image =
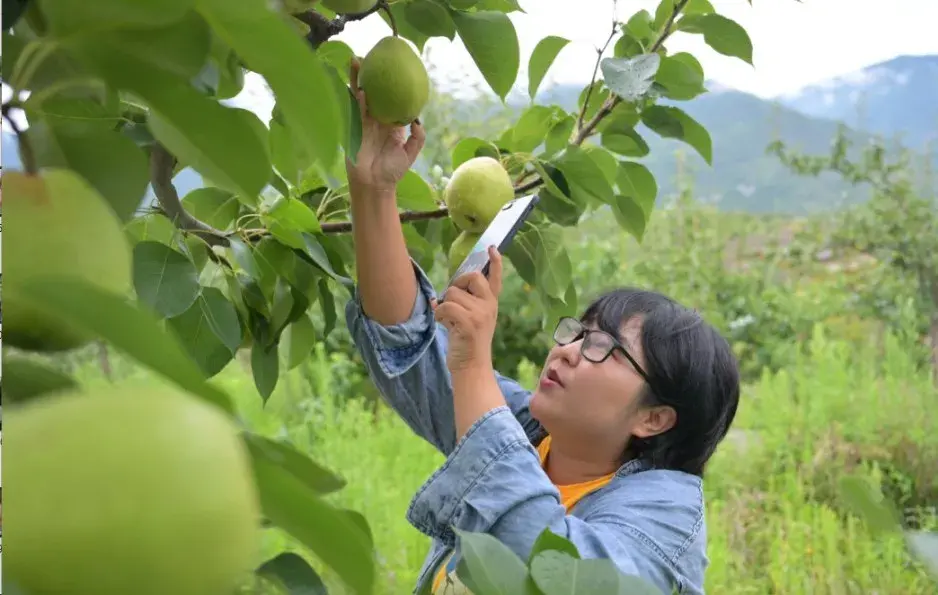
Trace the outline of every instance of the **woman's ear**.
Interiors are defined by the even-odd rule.
[[[663,433],[671,429],[676,424],[677,416],[676,411],[671,406],[655,406],[644,409],[639,412],[639,417],[632,431],[632,435],[639,438],[649,438]]]

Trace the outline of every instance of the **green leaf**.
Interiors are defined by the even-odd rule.
[[[661,0],[657,8],[654,21],[654,29],[661,30],[665,25],[671,16],[676,4],[676,0]],[[682,15],[704,14],[714,12],[714,8],[708,0],[689,0],[684,6],[681,11]]]
[[[524,593],[528,573],[524,564],[516,554],[500,541],[491,535],[483,533],[472,533],[454,529],[459,539],[461,559],[457,567],[457,576],[468,587],[471,592],[488,595],[513,595]]]
[[[166,145],[174,155],[211,180],[218,186],[245,197],[255,197],[267,185],[270,175],[270,163],[268,149],[256,131],[258,126],[264,126],[251,111],[238,108],[226,108],[212,102],[200,105],[193,104],[190,108],[200,112],[208,119],[190,128],[183,128],[177,113],[164,118],[158,114],[151,115],[149,126],[155,137]],[[247,145],[242,147],[222,145],[226,137],[236,137]],[[211,128],[211,136],[197,136],[197,130]],[[230,134],[221,133],[219,126],[232,126]],[[220,112],[215,108],[207,109],[207,105],[219,106]],[[195,138],[200,139],[197,145]]]
[[[140,301],[161,315],[168,318],[180,315],[192,306],[199,294],[198,272],[193,264],[186,256],[162,243],[150,241],[144,241],[135,245],[133,251],[133,273],[135,290]]]
[[[354,52],[348,45],[341,41],[333,39],[330,39],[321,44],[316,50],[316,53],[323,62],[332,66],[343,82],[347,84],[350,82],[349,76],[352,60],[355,56]]]
[[[624,32],[640,42],[647,43],[655,36],[655,26],[651,15],[647,10],[643,9],[633,14],[625,24],[623,28]]]
[[[301,232],[318,233],[321,229],[319,221],[315,213],[307,206],[302,202],[294,198],[286,197],[277,200],[275,206],[269,211],[268,215],[275,221],[283,225],[286,229]]]
[[[898,514],[885,499],[881,492],[873,487],[868,480],[861,476],[852,475],[841,478],[839,485],[841,497],[847,506],[866,523],[872,533],[879,535],[897,534],[901,529],[900,519]]]
[[[129,221],[142,202],[150,180],[147,156],[128,138],[115,131],[102,127],[88,127],[78,129],[48,121],[32,121],[27,134],[37,162],[41,167],[64,167],[72,170],[86,181],[105,198],[121,221]]]
[[[119,350],[187,391],[199,396],[231,413],[233,408],[228,395],[205,382],[204,376],[175,336],[161,329],[158,320],[151,314],[127,302],[123,297],[76,279],[59,279],[54,281],[33,281],[22,289],[23,296],[38,308],[54,312],[67,323],[107,341]]]
[[[193,190],[184,197],[182,203],[185,210],[197,219],[219,230],[226,231],[234,228],[234,224],[240,212],[240,202],[233,193],[223,189],[209,186]]]
[[[218,99],[228,99],[238,95],[244,88],[244,70],[241,65],[239,56],[222,40],[214,33],[211,37],[211,45],[209,58],[193,81],[194,85],[203,89],[212,96]]]
[[[3,355],[3,375],[2,379],[3,395],[3,402],[10,404],[18,404],[51,393],[76,389],[79,385],[71,376],[39,360],[8,352]]]
[[[643,54],[645,51],[644,45],[638,39],[627,33],[616,41],[613,50],[614,57],[619,58],[625,58],[637,56]]]
[[[196,11],[189,11],[179,20],[165,26],[154,29],[146,28],[123,29],[105,33],[107,42],[112,47],[119,47],[128,54],[139,60],[186,79],[195,79],[208,61],[212,43],[212,33],[207,22]]]
[[[559,551],[569,555],[574,558],[579,559],[580,555],[575,545],[567,539],[553,532],[547,527],[541,533],[536,540],[529,556],[528,565],[539,554],[546,551]]]
[[[585,206],[581,204],[560,196],[549,188],[544,188],[539,193],[540,200],[538,208],[547,215],[549,220],[562,226],[574,226],[579,222],[580,218],[585,210]]]
[[[483,139],[475,137],[467,137],[460,140],[454,147],[452,151],[452,168],[454,169],[463,163],[473,158],[483,156],[491,157],[495,159],[499,159],[499,152],[496,146],[492,143]]]
[[[242,340],[242,328],[235,309],[218,288],[206,287],[191,307],[180,315],[168,319],[167,324],[180,338],[192,357],[201,368],[206,377],[213,377],[224,369],[233,358]]]
[[[409,169],[398,183],[397,188],[397,195],[398,205],[402,208],[413,211],[430,211],[435,210],[439,207],[434,197],[434,192],[430,185],[416,172]]]
[[[587,203],[591,200],[606,204],[612,201],[613,191],[611,186],[600,167],[589,154],[579,147],[570,144],[563,155],[554,161],[554,165],[562,172],[569,185],[573,196],[580,194],[586,199],[581,202]]]
[[[299,254],[311,263],[334,279],[342,283],[350,282],[350,280],[336,273],[324,248],[317,238],[309,234],[303,234],[304,248],[300,250]]]
[[[428,37],[444,37],[452,41],[456,32],[456,28],[446,8],[432,0],[411,0],[403,5],[405,18],[416,29]]]
[[[656,181],[650,170],[640,163],[629,161],[623,161],[618,164],[616,183],[620,193],[632,197],[641,208],[647,217],[652,213],[657,196],[658,189]]]
[[[105,43],[82,46],[81,54],[110,84],[141,97],[150,107],[149,127],[153,134],[171,153],[220,186],[250,196],[257,195],[269,180],[270,166],[266,148],[257,133],[256,125],[263,126],[254,114],[246,110],[226,107],[206,97],[181,78],[129,55],[123,54],[120,47]]]
[[[541,39],[535,47],[529,60],[528,71],[528,91],[532,101],[535,97],[539,86],[547,72],[559,53],[570,41],[562,37],[550,35]]]
[[[673,138],[683,141],[696,150],[708,165],[712,165],[712,142],[709,131],[679,108],[675,107],[655,105],[642,110],[641,119],[643,124],[661,136],[667,138]]]
[[[282,586],[286,591],[287,595],[328,595],[328,590],[315,570],[298,554],[291,552],[283,552],[266,561],[257,569],[255,573]]]
[[[661,59],[659,55],[655,54],[645,54],[630,58],[603,58],[600,64],[606,86],[615,94],[627,102],[636,102],[643,98],[651,88],[656,73],[659,67]]]
[[[345,511],[338,510],[318,497],[315,492],[278,462],[258,457],[252,459],[263,512],[275,524],[307,547],[322,560],[359,594],[371,593],[375,583],[376,573],[373,552],[369,538]]]
[[[275,343],[269,347],[255,341],[251,353],[251,366],[255,385],[265,404],[278,383],[279,373],[278,343]]]
[[[125,232],[133,243],[149,240],[162,243],[173,248],[178,245],[177,241],[182,237],[182,232],[172,224],[167,217],[159,213],[151,213],[138,217],[132,218],[125,226]]]
[[[595,145],[584,143],[581,147],[582,151],[587,154],[600,169],[609,185],[611,186],[616,183],[617,171],[619,161],[614,155],[604,148]]]
[[[522,113],[513,129],[512,136],[512,149],[516,152],[531,152],[544,141],[554,121],[556,112],[555,108],[541,105],[532,105]]]
[[[336,492],[344,488],[347,483],[343,478],[315,462],[308,456],[287,443],[251,433],[245,431],[242,435],[252,460],[262,460],[278,466],[300,481],[308,488],[320,495]]]
[[[42,0],[40,4],[43,16],[50,31],[57,36],[63,36],[83,31],[88,32],[97,32],[109,29],[132,27],[156,27],[169,24],[182,18],[192,8],[193,0],[162,0],[158,2],[142,2],[131,0],[96,0],[92,4],[78,0]]]
[[[258,279],[260,275],[256,261],[250,247],[239,239],[232,237],[229,240],[229,247],[231,250],[235,261],[247,275],[254,279]]]
[[[576,121],[573,116],[567,115],[554,123],[546,136],[544,150],[541,157],[546,159],[554,155],[566,146],[569,142],[573,133]]]
[[[751,65],[753,64],[752,60],[753,48],[751,40],[745,29],[734,21],[722,15],[715,13],[684,16],[678,23],[678,29],[690,33],[702,33],[705,41],[714,51],[727,56],[738,58]]]
[[[296,367],[308,359],[317,341],[316,332],[312,322],[305,314],[290,324],[284,332],[281,344],[286,350],[286,369],[290,370]]]
[[[548,295],[562,299],[567,288],[570,284],[572,279],[572,264],[563,245],[563,234],[559,227],[552,225],[547,225],[536,228],[530,239],[537,239],[534,243],[535,266],[537,279],[537,286]]]
[[[480,0],[475,4],[475,8],[480,11],[487,10],[492,10],[507,13],[515,12],[517,11],[524,12],[521,8],[517,0]]]
[[[702,67],[694,56],[686,52],[682,52],[662,58],[660,67],[655,78],[656,82],[664,88],[666,97],[678,100],[690,100],[706,91],[703,85],[704,81],[704,72]]]
[[[610,559],[577,559],[562,551],[548,550],[534,557],[531,562],[530,571],[532,579],[544,595],[590,595],[597,593],[616,595],[662,595],[659,590],[640,578],[622,574]]]
[[[632,235],[640,242],[642,242],[648,216],[644,210],[639,204],[636,199],[630,196],[620,195],[616,195],[615,201],[612,205],[613,214],[620,227]]]
[[[631,157],[642,157],[649,154],[650,148],[638,132],[632,127],[623,127],[621,128],[609,127],[602,132],[601,139],[601,144],[609,150],[621,155]]]
[[[98,132],[102,130],[113,131],[122,121],[119,98],[113,90],[87,87],[75,87],[56,91],[53,95],[45,94],[30,95],[23,106],[33,126],[43,120],[50,125],[74,135]]]
[[[287,124],[298,140],[325,169],[331,167],[338,157],[340,112],[334,94],[321,92],[329,87],[329,79],[323,64],[310,49],[306,41],[294,33],[287,22],[263,0],[241,0],[233,4],[227,0],[197,0],[197,7],[216,32],[245,62],[251,70],[263,76],[277,98],[277,105],[282,111]]]
[[[520,52],[518,38],[513,24],[504,13],[493,11],[481,11],[472,13],[452,11],[451,14],[460,37],[483,76],[494,92],[504,101],[516,79],[520,63]]]

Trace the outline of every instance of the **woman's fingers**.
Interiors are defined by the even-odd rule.
[[[363,124],[368,121],[367,118],[367,105],[365,93],[358,85],[358,76],[360,68],[360,63],[357,58],[353,58],[350,63],[350,71],[349,75],[350,81],[350,88],[359,106],[360,114]]]
[[[489,249],[490,264],[488,276],[488,284],[493,295],[497,299],[500,294],[502,286],[503,265],[502,256],[496,247],[492,246]]]
[[[410,135],[404,145],[404,149],[412,166],[416,160],[425,143],[425,130],[418,118],[413,121],[410,126]]]

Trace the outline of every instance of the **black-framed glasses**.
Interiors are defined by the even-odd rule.
[[[570,317],[562,317],[558,322],[553,334],[554,341],[560,345],[567,345],[583,338],[580,350],[582,356],[593,363],[603,363],[613,351],[618,350],[624,355],[643,379],[650,384],[648,376],[644,370],[632,356],[620,341],[605,331],[589,329],[578,319]]]

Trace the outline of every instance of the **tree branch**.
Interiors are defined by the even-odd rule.
[[[613,95],[606,100],[600,109],[583,128],[579,129],[577,134],[572,144],[580,145],[587,138],[591,135],[602,119],[609,115],[613,110],[621,101],[620,97]],[[679,0],[674,6],[671,14],[662,29],[657,38],[650,47],[647,53],[654,53],[658,51],[666,39],[670,36],[675,20],[689,0]]]
[[[370,9],[363,12],[340,15],[331,20],[315,10],[311,10],[291,15],[311,28],[306,38],[314,50],[330,38],[342,32],[347,23],[361,20],[383,8],[387,9],[387,0],[380,0]],[[389,16],[392,20],[393,29],[393,19],[388,11]]]
[[[171,180],[175,159],[158,143],[151,154],[151,178],[158,201],[166,214],[177,227],[196,234],[211,245],[228,245],[227,234],[196,219],[184,210]],[[394,30],[394,23],[386,0],[379,0],[373,8],[363,13],[342,15],[331,21],[315,11],[308,11],[294,16],[311,27],[307,38],[314,48],[342,30],[347,22],[359,20],[379,10],[386,10]],[[614,95],[607,99],[595,115],[584,125],[580,127],[571,143],[579,146],[591,135],[602,119],[609,115],[621,99]],[[675,20],[689,0],[679,0],[655,41],[649,49],[649,54],[657,51],[670,34]],[[407,211],[400,214],[400,221],[404,223],[448,217],[448,208],[442,207],[432,211],[416,212]],[[324,234],[348,233],[352,231],[352,221],[321,223],[321,229]],[[544,180],[539,176],[513,189],[516,195],[522,195],[544,184]],[[268,231],[260,230],[248,230],[247,235],[253,240],[266,236]],[[615,33],[615,28],[600,53],[600,57],[608,47]],[[578,123],[582,123],[589,96],[588,94]],[[599,63],[594,68],[594,82]]]
[[[597,56],[592,75],[590,85],[588,86],[583,105],[577,118],[576,129],[581,130],[583,126],[583,120],[587,111],[592,93],[603,55],[617,32],[618,24],[616,17],[617,0],[613,0],[612,30],[603,47],[597,50]]]
[[[400,214],[400,221],[403,223],[444,218],[448,216],[448,210],[445,206],[433,211],[407,211]],[[329,234],[348,233],[352,231],[352,221],[343,221],[341,222],[328,222],[320,224],[323,234]]]
[[[175,159],[160,143],[154,143],[151,148],[150,163],[150,176],[155,195],[162,209],[177,228],[196,234],[210,245],[228,245],[225,233],[210,226],[194,217],[183,208],[178,194],[172,182]]]

